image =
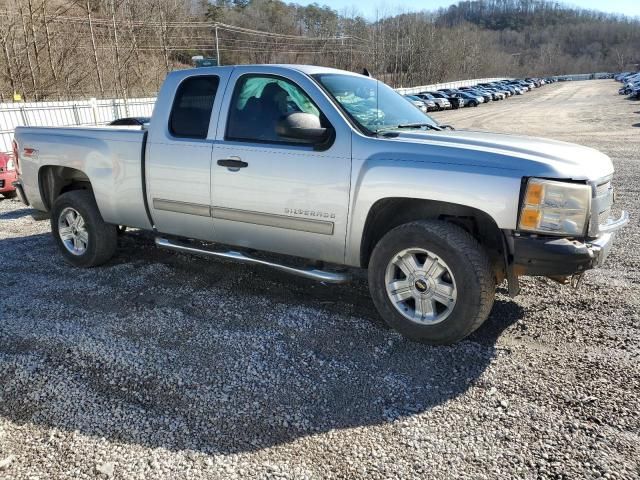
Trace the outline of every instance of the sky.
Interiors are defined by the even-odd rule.
[[[354,10],[371,20],[376,18],[376,9],[383,14],[393,14],[402,11],[434,10],[457,3],[457,1],[445,0],[372,0],[365,1],[349,0],[287,0],[298,4],[305,5],[316,3],[323,5],[327,5],[335,10],[341,12],[345,9],[350,12]],[[563,1],[569,6],[603,11],[610,13],[617,13],[640,17],[640,0],[576,0],[572,1]]]

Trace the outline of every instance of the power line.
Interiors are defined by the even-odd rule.
[[[249,35],[275,38],[305,40],[306,41],[323,41],[355,39],[363,42],[367,41],[358,37],[346,35],[321,36],[315,37],[300,35],[283,34],[258,30],[216,22],[187,21],[173,22],[164,22],[131,20],[124,22],[116,20],[116,25],[123,25],[129,28],[133,27],[156,28],[160,27],[165,28],[204,28],[213,30],[217,27],[220,30]],[[49,15],[43,16],[41,15],[37,18],[43,18],[50,22],[67,23],[77,23],[86,24],[88,20],[84,17],[61,16]],[[102,25],[111,29],[113,25],[112,19],[96,18],[92,18],[92,23],[96,26]],[[9,18],[21,15],[16,12],[0,11],[0,16]],[[27,18],[27,14],[23,14],[23,17]]]

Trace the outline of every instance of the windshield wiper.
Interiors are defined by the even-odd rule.
[[[426,127],[431,130],[440,131],[443,129],[439,127],[430,123],[409,123],[407,124],[400,124],[395,127],[396,128],[402,129],[407,128],[417,128]]]

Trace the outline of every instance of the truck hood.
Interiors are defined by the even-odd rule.
[[[533,137],[459,130],[455,131],[446,130],[439,132],[428,131],[412,132],[398,132],[398,136],[390,138],[393,142],[430,145],[430,152],[435,149],[433,158],[440,162],[513,170],[519,171],[523,176],[540,176],[579,180],[595,180],[612,174],[614,170],[610,157],[594,149],[570,143]]]

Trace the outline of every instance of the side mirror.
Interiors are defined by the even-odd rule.
[[[330,135],[330,129],[322,127],[319,118],[311,114],[299,112],[295,112],[287,115],[278,122],[276,128],[276,133],[285,140],[290,140],[296,142],[311,144],[319,144],[325,142]]]

